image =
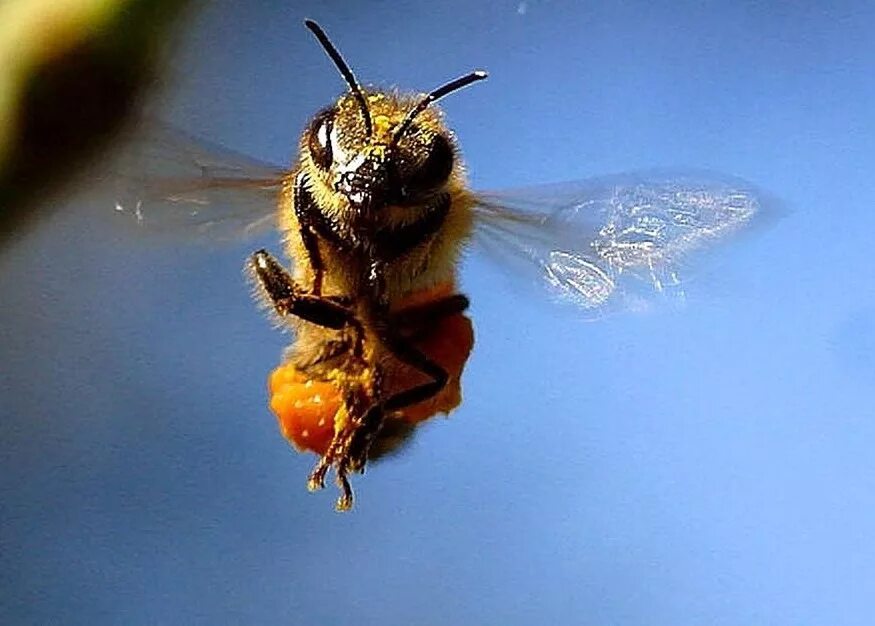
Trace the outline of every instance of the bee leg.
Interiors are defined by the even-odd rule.
[[[274,257],[264,250],[259,250],[250,257],[249,265],[253,274],[276,313],[281,317],[292,315],[319,326],[334,330],[352,329],[355,334],[353,353],[356,357],[361,357],[363,352],[364,328],[352,310],[346,306],[343,300],[306,293],[296,284],[292,276]]]
[[[390,322],[377,325],[380,338],[396,358],[432,377],[432,381],[395,394],[381,404],[372,404],[360,419],[367,399],[351,394],[345,401],[351,412],[352,417],[348,426],[336,434],[328,450],[315,467],[308,480],[308,487],[311,491],[323,488],[327,471],[334,466],[337,485],[341,492],[336,504],[337,511],[346,511],[352,507],[354,496],[348,478],[350,472],[364,470],[370,446],[378,435],[387,412],[396,411],[431,398],[446,386],[449,376],[445,370],[413,346],[396,328],[396,322],[419,329],[446,317],[460,313],[469,307],[468,299],[463,295],[457,294],[424,306],[407,309],[390,318]]]
[[[405,308],[391,314],[392,325],[401,333],[410,340],[415,340],[418,335],[427,334],[433,325],[445,318],[462,313],[469,307],[470,301],[464,294],[454,294],[427,304]]]
[[[438,394],[447,384],[449,376],[446,370],[415,347],[410,342],[384,323],[383,327],[378,329],[380,338],[383,343],[397,359],[433,378],[431,382],[421,384],[391,396],[383,404],[384,411],[393,412],[424,401]]]
[[[376,404],[370,407],[351,434],[344,461],[347,469],[363,473],[370,447],[378,434],[384,423],[385,412],[383,406]]]
[[[470,303],[468,298],[462,294],[455,294],[427,304],[407,308],[392,314],[376,316],[389,321],[377,325],[378,337],[397,359],[430,376],[433,380],[398,393],[388,398],[382,405],[386,412],[396,411],[432,398],[446,386],[449,376],[446,370],[415,347],[411,342],[416,336],[430,331],[430,326],[447,317],[458,314],[466,310]]]
[[[296,178],[293,193],[293,204],[295,213],[300,229],[300,235],[314,275],[311,293],[317,296],[321,296],[324,268],[318,245],[318,238],[312,222],[312,217],[319,208],[314,206],[314,200],[305,187],[306,175],[303,171]]]
[[[310,491],[315,491],[323,488],[326,474],[332,465],[340,465],[348,445],[349,435],[356,425],[355,415],[364,413],[363,404],[369,401],[367,390],[359,385],[353,385],[344,389],[342,406],[341,410],[345,412],[344,419],[345,424],[342,430],[336,431],[328,448],[312,471],[308,479],[307,486]],[[340,472],[338,468],[338,479],[340,482]],[[343,484],[340,489],[344,489]]]
[[[336,510],[347,511],[352,507],[354,496],[348,477],[352,471],[363,472],[367,459],[367,454],[371,444],[376,437],[384,421],[384,414],[382,406],[372,403],[369,394],[362,394],[362,389],[350,390],[344,402],[350,408],[351,418],[346,426],[336,434],[327,451],[321,458],[309,476],[307,484],[309,490],[313,491],[323,488],[327,472],[333,466],[335,470],[336,483],[341,493],[336,503]],[[365,412],[366,403],[371,405]]]
[[[337,461],[335,470],[336,478],[336,483],[341,492],[336,502],[336,510],[341,511],[347,511],[352,507],[354,499],[348,476],[351,471],[357,471],[363,473],[370,445],[376,437],[384,420],[383,407],[374,404],[368,411],[359,423],[342,438],[342,453]]]

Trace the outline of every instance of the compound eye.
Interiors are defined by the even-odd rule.
[[[311,123],[308,135],[308,146],[309,152],[314,163],[322,170],[328,170],[332,164],[333,158],[331,139],[334,118],[334,114],[333,110],[327,110],[318,114]]]
[[[426,192],[437,188],[446,182],[452,171],[454,159],[454,153],[448,139],[441,134],[437,134],[432,141],[426,159],[411,174],[408,181],[408,187],[418,192]]]

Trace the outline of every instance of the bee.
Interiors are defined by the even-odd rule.
[[[154,145],[153,164],[122,167],[123,192],[115,208],[133,212],[141,224],[175,229],[182,223],[213,236],[229,224],[233,230],[250,232],[276,222],[293,269],[262,248],[246,261],[259,299],[281,325],[293,331],[296,338],[270,379],[271,404],[288,439],[321,455],[307,483],[311,489],[323,488],[327,472],[333,468],[340,491],[337,508],[344,511],[354,504],[349,474],[362,471],[384,441],[403,440],[418,422],[453,409],[460,403],[459,379],[474,342],[466,296],[457,291],[457,271],[463,249],[473,242],[505,261],[522,261],[553,294],[595,317],[617,308],[642,308],[652,296],[684,293],[680,267],[694,251],[748,227],[763,211],[762,195],[742,181],[706,174],[647,172],[588,180],[563,187],[507,194],[478,193],[469,188],[458,144],[434,102],[486,78],[485,71],[473,71],[424,94],[364,87],[319,25],[304,21],[341,74],[348,88],[336,101],[314,115],[301,135],[298,160],[289,168],[273,167],[172,132],[153,130],[147,141]],[[162,170],[168,163],[183,173]]]

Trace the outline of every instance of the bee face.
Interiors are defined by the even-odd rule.
[[[404,125],[407,114],[421,101],[421,96],[409,96],[375,91],[363,92],[369,120],[365,118],[360,104],[352,94],[341,96],[334,105],[323,110],[313,117],[303,135],[301,144],[303,163],[312,179],[316,179],[328,194],[340,195],[353,213],[375,217],[387,206],[413,206],[426,202],[445,187],[456,167],[456,152],[450,132],[444,126],[439,112],[433,108],[422,112],[408,125]]]

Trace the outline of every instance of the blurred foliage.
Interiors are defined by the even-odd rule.
[[[0,5],[0,245],[8,241],[11,235],[44,210],[41,201],[98,153],[119,130],[145,87],[154,81],[162,44],[169,38],[169,28],[188,0],[11,0]]]

